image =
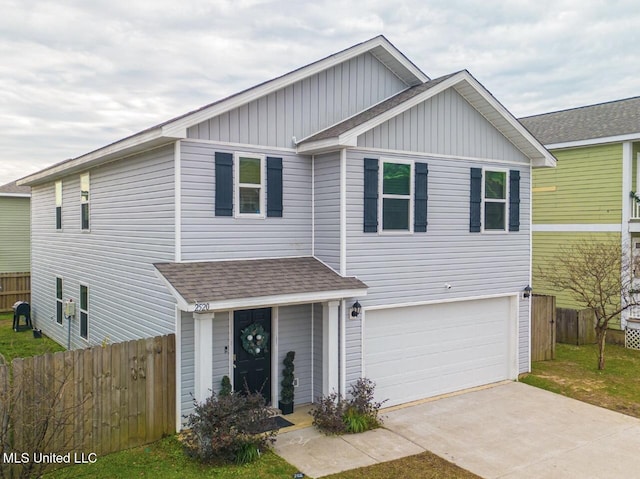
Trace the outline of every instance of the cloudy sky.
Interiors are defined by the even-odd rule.
[[[192,0],[0,0],[0,185],[60,161],[77,156],[161,122],[314,61],[379,34],[383,34],[431,78],[466,68],[517,117],[640,95],[640,4],[635,0],[467,0],[374,0],[362,1]]]

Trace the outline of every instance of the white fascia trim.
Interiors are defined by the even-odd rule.
[[[612,232],[621,233],[624,229],[622,224],[531,224],[531,232]]]
[[[370,153],[374,152],[383,155],[395,154],[405,158],[411,156],[415,156],[417,160],[431,159],[460,160],[476,162],[484,164],[488,163],[517,166],[521,167],[528,168],[529,164],[521,161],[508,160],[504,160],[489,158],[450,155],[441,153],[421,152],[406,150],[398,150],[369,147],[355,148],[349,151],[353,153]]]
[[[640,140],[640,133],[633,133],[630,134],[614,136],[572,141],[566,142],[555,143],[544,145],[548,149],[554,149],[571,148],[596,145],[601,144]]]
[[[363,306],[363,311],[383,310],[388,309],[408,307],[436,304],[451,303],[465,301],[472,301],[477,300],[497,298],[518,296],[522,291],[517,291],[515,292],[511,292],[465,297],[441,299],[391,304],[368,306]]]
[[[306,143],[298,145],[296,152],[299,154],[320,154],[333,151],[337,149],[348,147],[357,147],[357,138],[346,141],[341,141],[339,137],[330,138]]]
[[[189,142],[205,144],[228,147],[235,150],[250,151],[254,150],[263,153],[266,151],[282,152],[295,154],[297,149],[293,148],[279,147],[268,145],[260,145],[250,144],[212,140],[193,138],[185,138],[182,142]]]
[[[0,193],[0,197],[6,197],[25,198],[30,198],[31,196],[31,194],[16,193]]]
[[[361,289],[356,289],[301,293],[287,294],[248,298],[242,298],[220,301],[208,301],[204,300],[198,303],[209,303],[209,312],[224,311],[232,309],[244,309],[282,305],[304,304],[315,302],[323,302],[358,296],[366,296],[367,289],[363,288]],[[182,303],[187,305],[185,311],[194,312],[196,303],[187,303],[182,297]]]
[[[99,164],[103,164],[112,161],[124,159],[134,155],[160,148],[182,138],[178,137],[165,137],[160,133],[160,129],[156,128],[150,131],[138,134],[74,159],[63,162],[30,175],[17,181],[17,184],[30,186],[59,178],[72,173],[89,169]]]
[[[337,138],[339,144],[355,143],[357,146],[357,137],[383,123],[397,116],[416,105],[450,88],[463,80],[463,71],[455,75],[435,86],[401,103],[395,107],[380,114],[366,122],[363,123],[344,133]]]
[[[347,60],[378,47],[382,47],[386,50],[404,66],[423,82],[429,79],[410,62],[392,45],[382,37],[378,36],[368,41],[350,48],[307,66],[286,74],[259,86],[252,88],[209,107],[195,112],[165,125],[162,130],[165,135],[182,134],[188,128],[210,118],[221,114],[281,89],[289,85],[337,65]]]
[[[190,305],[186,302],[182,296],[164,276],[160,272],[157,268],[154,267],[154,272],[159,279],[164,283],[174,297],[175,298],[177,307],[182,311],[188,311],[193,312],[195,308],[189,309]]]
[[[543,158],[539,159],[532,159],[532,166],[537,167],[556,167],[556,159],[522,124],[473,77],[467,71],[463,71],[464,78],[483,98],[490,105],[521,135],[538,151]]]

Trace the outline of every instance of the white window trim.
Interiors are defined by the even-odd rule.
[[[494,167],[484,167],[482,171],[481,198],[481,232],[489,234],[504,234],[509,232],[509,203],[510,193],[509,189],[510,185],[509,169]],[[499,172],[505,174],[505,200],[497,199],[492,199],[486,200],[485,196],[486,172]],[[500,230],[490,229],[485,229],[486,222],[485,211],[485,202],[494,203],[504,203],[505,205],[504,229]]]
[[[379,222],[378,235],[406,235],[414,233],[414,227],[415,177],[415,161],[411,159],[402,159],[382,158],[380,161],[378,193],[379,200],[378,203],[378,214]],[[384,163],[405,164],[410,165],[410,182],[409,205],[409,230],[385,230],[383,222],[383,201],[385,198],[390,199],[406,199],[406,195],[401,195],[383,194],[384,168]]]
[[[85,172],[80,174],[80,189],[81,193],[80,202],[80,228],[82,232],[90,232],[92,224],[91,217],[91,176],[89,172]],[[88,219],[88,228],[84,230],[82,223],[82,205],[86,203],[88,206],[88,213],[87,211]],[[82,198],[82,177],[86,175],[87,176],[88,182],[88,197],[86,201]]]
[[[234,218],[243,218],[264,219],[266,216],[266,203],[265,199],[266,195],[266,155],[242,152],[234,152]],[[244,184],[239,182],[240,170],[240,157],[246,158],[259,159],[260,161],[261,178],[259,199],[260,203],[260,214],[248,213],[240,213],[240,187],[255,188],[259,186],[252,184]]]
[[[89,342],[89,309],[90,299],[89,297],[90,293],[90,289],[88,285],[84,284],[79,284],[80,287],[77,308],[78,306],[78,325],[79,329],[78,331],[78,335],[83,341]],[[82,313],[85,313],[87,317],[87,338],[83,337],[81,333],[82,329]],[[82,287],[85,287],[87,291],[87,309],[81,309],[82,299],[82,295],[81,293]]]
[[[60,276],[55,276],[56,284],[56,290],[55,294],[56,298],[56,307],[55,320],[56,324],[60,327],[64,327],[64,278]],[[57,311],[58,303],[60,303],[62,309],[61,322],[57,322]],[[59,279],[61,282],[61,298],[57,298],[57,283]]]
[[[54,184],[54,189],[55,211],[55,221],[56,225],[55,230],[58,231],[62,231],[64,227],[63,220],[62,212],[63,200],[63,185],[62,180],[57,180]],[[60,228],[57,228],[57,213],[59,207],[60,209]],[[60,200],[58,203],[58,187],[60,192],[59,199]]]

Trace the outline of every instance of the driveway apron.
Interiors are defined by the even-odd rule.
[[[275,451],[310,477],[319,477],[341,471],[395,459],[428,450],[484,478],[613,478],[640,477],[640,426],[640,420],[520,383],[504,384],[429,401],[419,404],[383,412],[384,428],[362,434],[337,437],[325,437],[311,428],[279,434]]]

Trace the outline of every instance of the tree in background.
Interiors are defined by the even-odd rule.
[[[595,328],[598,347],[598,369],[602,371],[605,367],[605,349],[607,329],[610,321],[627,309],[638,304],[631,283],[631,263],[625,254],[623,258],[620,241],[597,240],[591,241],[585,239],[560,248],[552,268],[540,268],[541,276],[552,288],[568,292],[575,301],[586,308],[593,310],[596,318]]]

